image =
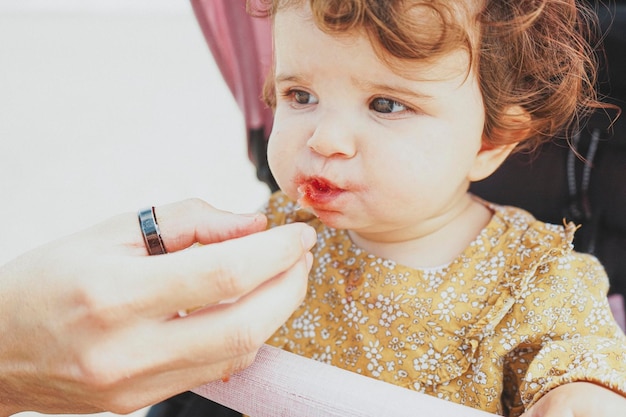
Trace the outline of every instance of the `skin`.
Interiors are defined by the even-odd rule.
[[[492,213],[468,193],[469,184],[487,177],[502,163],[514,145],[493,148],[483,146],[484,109],[481,92],[473,69],[466,73],[468,58],[465,52],[457,51],[433,63],[411,63],[392,68],[379,59],[365,35],[357,32],[334,37],[316,28],[306,5],[280,10],[275,16],[274,33],[276,104],[273,133],[270,138],[268,156],[272,171],[282,191],[316,214],[328,226],[347,229],[353,241],[367,251],[412,267],[438,266],[449,262],[465,249],[489,221]],[[626,409],[626,399],[605,388],[585,383],[572,383],[553,390],[542,398],[524,417],[552,417],[613,416]],[[527,117],[520,108],[510,108],[505,111],[513,117]]]
[[[595,384],[582,382],[578,382],[561,386],[549,392],[544,396],[528,411],[521,416],[524,417],[566,417],[619,416],[623,415],[626,408],[626,399],[618,394]]]
[[[48,413],[90,413],[107,410],[119,413],[128,413],[248,366],[263,343],[289,316],[304,297],[311,256],[308,251],[315,242],[315,231],[306,225],[298,224],[265,231],[266,219],[261,214],[243,216],[217,210],[196,199],[155,209],[168,254],[149,257],[144,245],[135,213],[120,215],[90,229],[31,251],[0,268],[0,404],[0,417],[28,410]],[[198,306],[208,306],[180,318],[176,312]],[[205,245],[181,251],[196,243]]]
[[[306,8],[291,9],[279,12],[275,19],[275,71],[277,102],[273,131],[270,138],[268,156],[271,168],[281,189],[292,198],[299,199],[302,188],[311,189],[311,178],[321,180],[335,190],[329,199],[321,193],[305,197],[304,202],[329,226],[350,230],[351,236],[358,245],[376,254],[416,267],[434,266],[450,261],[469,244],[490,219],[491,213],[468,193],[469,182],[488,176],[509,152],[510,148],[482,149],[484,114],[481,94],[474,72],[466,73],[468,56],[462,50],[433,65],[414,64],[414,79],[393,71],[378,58],[366,37],[358,34],[335,38],[320,31],[307,16]]]

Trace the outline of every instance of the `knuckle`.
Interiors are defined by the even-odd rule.
[[[173,203],[169,205],[157,207],[156,209],[157,219],[161,227],[169,223],[177,223],[179,219],[195,219],[210,207],[210,205],[201,199],[197,198],[189,198],[176,203]]]
[[[120,303],[124,297],[115,296],[115,292],[112,292],[100,285],[94,285],[92,283],[88,286],[78,286],[72,293],[72,303],[76,308],[77,313],[79,313],[83,324],[89,327],[105,330],[112,327],[127,315],[125,305]]]
[[[181,202],[181,209],[184,211],[188,211],[192,213],[199,213],[207,209],[210,205],[202,199],[198,198],[189,198]]]
[[[135,380],[141,373],[139,369],[134,369],[127,364],[121,364],[116,360],[120,356],[99,347],[95,347],[79,357],[72,371],[71,379],[79,384],[84,391],[91,393],[92,399],[101,409],[109,411],[115,414],[128,414],[144,406],[141,396],[133,395],[131,381]]]
[[[244,369],[252,365],[255,360],[258,350],[257,348],[254,352],[248,354],[243,356],[239,362],[235,367],[236,371],[239,371]]]
[[[246,326],[242,326],[227,340],[226,347],[226,351],[230,357],[235,358],[251,356],[253,357],[265,341],[265,337],[253,326],[247,324]]]
[[[240,372],[252,365],[256,358],[258,349],[250,353],[230,358],[218,364],[210,363],[203,373],[203,377],[209,375],[209,380],[203,379],[201,383],[205,383],[217,380],[221,378],[224,383],[228,381],[232,375]]]
[[[231,373],[236,373],[241,371],[251,366],[255,359],[258,349],[252,352],[238,357],[232,360],[231,364],[229,366],[226,370],[226,372]]]
[[[117,386],[127,378],[127,376],[103,357],[102,352],[96,349],[80,357],[74,371],[75,377],[74,379],[89,390],[105,398],[109,398],[109,401],[113,401],[109,394],[114,391]]]
[[[218,260],[214,266],[210,279],[211,279],[212,292],[213,291],[220,295],[227,298],[230,297],[240,296],[246,292],[245,286],[240,278],[241,273],[237,267],[229,264],[228,265],[219,260],[224,258],[217,257]]]

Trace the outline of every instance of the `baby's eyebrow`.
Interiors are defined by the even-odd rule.
[[[387,93],[394,95],[410,96],[419,99],[432,99],[433,96],[419,91],[401,86],[394,85],[383,83],[373,82],[368,80],[364,80],[356,78],[353,78],[353,81],[356,86],[364,90],[369,91],[373,91]]]
[[[276,74],[275,77],[275,83],[286,82],[302,83],[304,80],[304,78],[300,76],[296,75],[284,74]]]

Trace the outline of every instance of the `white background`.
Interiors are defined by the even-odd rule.
[[[201,197],[222,208],[237,211],[253,211],[262,204],[267,194],[266,186],[257,182],[252,165],[247,160],[243,120],[214,63],[188,3],[181,0],[142,1],[80,0],[12,1],[0,0],[0,170],[0,263],[44,242],[92,224],[119,212],[133,211],[142,206],[161,204],[189,197]],[[58,2],[58,10],[51,9]]]
[[[187,0],[0,0],[0,264],[40,244],[83,228],[117,213],[135,210],[145,205],[157,205],[189,197],[201,197],[221,208],[241,212],[255,211],[268,196],[267,188],[256,180],[254,169],[247,159],[243,120],[214,63]]]

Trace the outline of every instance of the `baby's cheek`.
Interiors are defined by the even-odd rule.
[[[276,140],[270,140],[268,147],[267,154],[269,167],[271,172],[273,176],[284,191],[284,188],[286,180],[285,176],[288,175],[286,171],[286,163],[289,159],[288,153],[281,149]]]
[[[299,196],[298,187],[295,181],[295,171],[293,165],[285,162],[287,161],[278,159],[273,162],[267,156],[270,163],[271,172],[279,187],[290,199],[297,200]]]

